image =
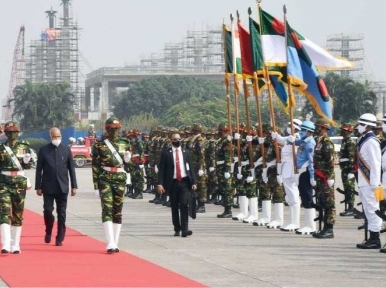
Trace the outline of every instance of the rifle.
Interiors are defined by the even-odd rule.
[[[322,197],[322,193],[319,193],[319,197],[316,200],[316,204],[314,203],[312,204],[313,208],[317,209],[318,211],[318,217],[315,218],[314,221],[319,221],[319,231],[322,231],[322,224],[324,220],[324,210]]]
[[[364,229],[365,237],[365,241],[369,240],[368,239],[368,221],[365,214],[363,210],[363,206],[362,203],[358,203],[357,206],[362,205],[362,212],[358,210],[355,208],[353,208],[353,212],[356,213],[354,214],[360,216],[364,218],[364,224],[358,227],[358,230],[360,230]]]
[[[349,209],[348,208],[348,204],[351,196],[353,194],[357,196],[360,194],[357,191],[353,190],[343,190],[340,188],[335,189],[340,193],[344,195],[345,196],[344,200],[340,201],[341,205],[343,202],[345,205],[345,210]]]

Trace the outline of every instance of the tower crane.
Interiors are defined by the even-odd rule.
[[[5,113],[4,120],[7,121],[11,120],[14,106],[13,107],[13,102],[9,102],[15,97],[13,93],[16,86],[21,85],[23,80],[24,64],[25,64],[24,59],[24,41],[25,27],[21,25],[19,33],[14,51],[13,58],[12,68],[9,86],[7,97],[6,109]]]

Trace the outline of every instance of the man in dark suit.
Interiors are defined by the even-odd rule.
[[[38,196],[43,196],[44,220],[46,228],[45,243],[50,243],[54,221],[55,219],[53,215],[54,205],[55,200],[58,219],[58,227],[55,245],[61,246],[64,239],[66,228],[65,224],[66,218],[67,199],[69,192],[69,175],[71,182],[71,196],[75,196],[77,187],[76,175],[73,161],[71,151],[69,147],[61,144],[61,133],[59,129],[55,127],[50,130],[51,143],[40,148],[38,155],[36,174],[35,188]]]
[[[159,184],[157,187],[158,193],[162,194],[168,191],[170,196],[172,217],[172,221],[174,226],[174,236],[180,236],[184,237],[192,235],[192,231],[188,229],[188,206],[190,191],[197,189],[196,183],[195,172],[191,170],[193,166],[192,165],[191,159],[189,151],[181,148],[181,137],[178,133],[172,135],[171,139],[172,147],[163,150],[161,155],[159,168]]]

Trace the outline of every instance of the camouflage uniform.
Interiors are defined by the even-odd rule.
[[[0,144],[0,219],[1,233],[3,248],[1,252],[6,253],[11,252],[16,254],[20,253],[20,245],[21,228],[23,221],[24,206],[27,186],[31,185],[25,176],[23,170],[31,168],[31,157],[28,158],[27,153],[31,153],[28,142],[11,139],[13,133],[18,133],[12,137],[17,138],[20,128],[19,124],[14,121],[6,122],[4,129],[8,139],[4,144]],[[12,158],[6,149],[8,146],[17,160]],[[20,162],[21,171],[15,161]],[[12,241],[11,238],[11,231],[10,220],[12,227]],[[11,241],[13,242],[11,250]]]
[[[216,152],[217,140],[215,139],[209,139],[206,141],[205,154],[205,158],[207,173],[208,176],[207,179],[208,194],[211,194],[212,196],[210,200],[213,204],[214,199],[216,199],[217,195],[218,185],[218,181],[216,171],[215,169],[216,165]]]
[[[143,142],[144,154],[144,165],[146,177],[146,192],[149,193],[151,192],[152,187],[153,183],[152,174],[150,166],[150,162],[149,158],[151,141],[149,140],[149,136],[145,134]]]
[[[139,130],[134,131],[136,137],[134,137],[131,143],[131,148],[132,156],[131,163],[132,161],[131,179],[133,187],[134,192],[133,199],[143,199],[142,192],[144,188],[144,173],[143,169],[144,161],[144,152],[143,145],[139,138]]]
[[[324,218],[319,220],[324,222],[324,226],[323,230],[313,234],[313,237],[318,238],[334,238],[332,229],[335,222],[336,215],[335,202],[334,185],[328,185],[328,180],[334,182],[335,178],[334,169],[334,145],[328,136],[326,135],[319,135],[318,140],[316,143],[313,161],[314,163],[316,185],[315,188],[316,199],[318,199],[320,207],[323,209]],[[320,134],[320,129],[327,128],[325,129],[330,129],[329,123],[325,120],[321,119],[315,123],[316,129],[315,134]]]
[[[348,136],[344,137],[342,141],[341,148],[339,153],[340,159],[339,164],[341,171],[341,177],[343,184],[345,193],[345,201],[348,206],[348,210],[352,210],[354,206],[355,198],[355,194],[353,193],[355,189],[355,177],[348,180],[348,174],[355,174],[354,165],[354,160],[356,148],[355,142],[351,138],[349,134]],[[353,212],[348,215],[346,211],[339,214],[342,216],[353,216]]]

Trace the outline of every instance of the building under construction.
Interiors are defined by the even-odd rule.
[[[59,18],[58,25],[56,16],[57,12],[52,9],[45,12],[49,20],[48,27],[41,34],[40,39],[31,41],[29,46],[25,63],[25,79],[35,83],[59,83],[66,82],[71,84],[72,92],[75,96],[75,112],[80,112],[84,98],[84,93],[79,82],[80,65],[79,64],[79,28],[77,23],[72,19],[71,0],[61,0],[61,4],[63,8],[62,14]]]

